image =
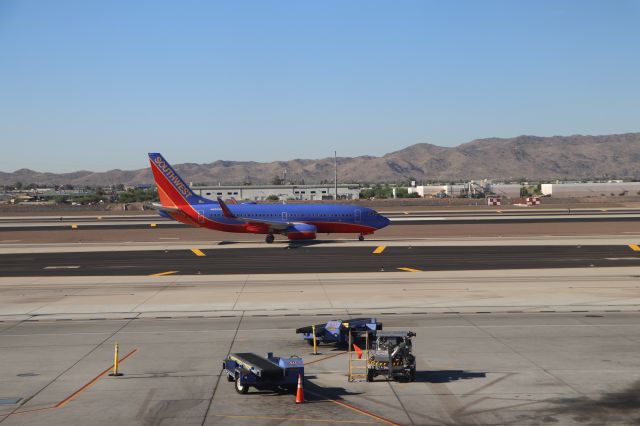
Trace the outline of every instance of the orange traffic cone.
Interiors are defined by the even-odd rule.
[[[296,396],[296,404],[304,403],[304,392],[302,382],[302,376],[303,375],[299,374],[298,381]]]

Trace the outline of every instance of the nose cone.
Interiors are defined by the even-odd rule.
[[[383,228],[389,225],[390,225],[391,222],[387,217],[381,216],[379,218],[380,223],[379,228],[379,229]]]

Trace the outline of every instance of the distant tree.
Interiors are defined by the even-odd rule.
[[[399,198],[408,198],[408,190],[407,188],[399,187],[401,188],[396,188],[396,197]]]
[[[122,203],[145,202],[149,201],[154,202],[160,201],[159,200],[156,188],[149,189],[132,188],[124,192],[119,193],[116,198],[118,202]]]
[[[533,193],[533,195],[540,196],[538,195],[542,195],[541,184],[542,183],[538,183],[535,187]]]
[[[23,187],[23,183],[19,181],[14,184],[14,188],[17,190],[21,190]]]
[[[280,176],[276,175],[271,180],[271,184],[276,185],[280,185],[284,184],[283,180]]]
[[[266,196],[266,200],[271,201],[278,201],[279,199],[280,198],[276,195],[275,195],[272,194],[267,197]]]
[[[416,192],[409,193],[407,188],[399,187],[401,188],[397,188],[396,192],[396,196],[399,198],[420,198],[420,195]]]
[[[375,192],[373,188],[363,188],[360,192],[360,198],[367,199],[371,198],[375,196]]]

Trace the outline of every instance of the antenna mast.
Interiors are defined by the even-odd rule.
[[[339,199],[338,198],[338,192],[337,173],[337,151],[334,151],[334,175],[335,195],[335,200]]]

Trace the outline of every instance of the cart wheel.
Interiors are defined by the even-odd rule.
[[[230,382],[234,382],[234,378],[229,374],[227,374],[227,381]]]
[[[373,382],[374,380],[375,374],[374,370],[368,370],[367,373],[367,382]]]
[[[415,369],[411,369],[409,373],[409,380],[410,382],[414,382],[415,381],[416,371]]]
[[[238,393],[243,394],[247,394],[249,387],[250,386],[245,385],[241,385],[240,380],[240,374],[237,374],[235,380],[235,388]]]

